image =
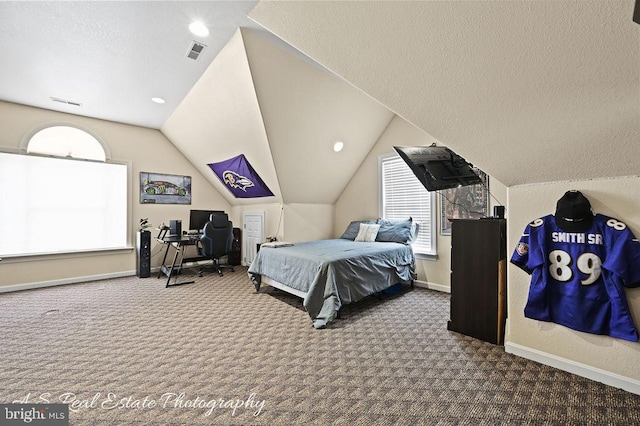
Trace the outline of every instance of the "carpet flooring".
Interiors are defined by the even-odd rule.
[[[166,288],[164,279],[131,277],[0,294],[0,403],[19,401],[68,403],[71,425],[475,425],[640,425],[640,396],[505,353],[503,348],[446,330],[450,295],[418,288],[384,299],[370,298],[342,308],[341,317],[324,330],[315,330],[299,299],[264,285],[257,294],[242,266],[235,271],[198,277],[194,271],[184,271],[195,279],[195,284]]]

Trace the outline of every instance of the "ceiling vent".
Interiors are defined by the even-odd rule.
[[[187,57],[192,59],[196,61],[206,46],[204,44],[194,41],[191,46],[187,54]]]
[[[55,102],[62,103],[74,106],[78,106],[78,107],[82,105],[81,103],[71,101],[55,97],[50,97],[51,100]]]

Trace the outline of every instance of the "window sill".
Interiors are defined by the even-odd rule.
[[[134,246],[126,246],[126,247],[103,249],[98,249],[81,251],[67,252],[61,252],[26,254],[16,254],[0,255],[0,265],[5,264],[47,260],[51,260],[88,257],[106,255],[111,255],[125,253],[129,253],[134,250]]]
[[[437,261],[439,259],[438,258],[437,254],[418,253],[414,253],[415,258],[419,260]]]

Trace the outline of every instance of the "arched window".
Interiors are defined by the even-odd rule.
[[[42,154],[79,159],[86,159],[106,162],[106,156],[105,151],[101,143],[92,135],[80,129],[73,127],[60,125],[45,128],[37,132],[28,140],[27,149],[28,153]]]
[[[0,199],[7,202],[0,203],[0,257],[117,249],[125,248],[128,244],[128,165],[106,161],[110,156],[107,147],[91,134],[78,128],[67,126],[51,126],[38,131],[23,141],[22,154],[0,153]]]

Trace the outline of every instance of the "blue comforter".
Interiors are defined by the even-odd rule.
[[[306,293],[303,304],[313,321],[314,327],[323,328],[334,318],[342,305],[354,302],[374,293],[379,292],[397,283],[410,283],[415,277],[415,263],[412,248],[405,244],[386,242],[356,242],[344,239],[333,239],[296,243],[292,246],[274,248],[270,247],[261,248],[248,270],[249,275],[258,289],[263,275],[290,287]]]

